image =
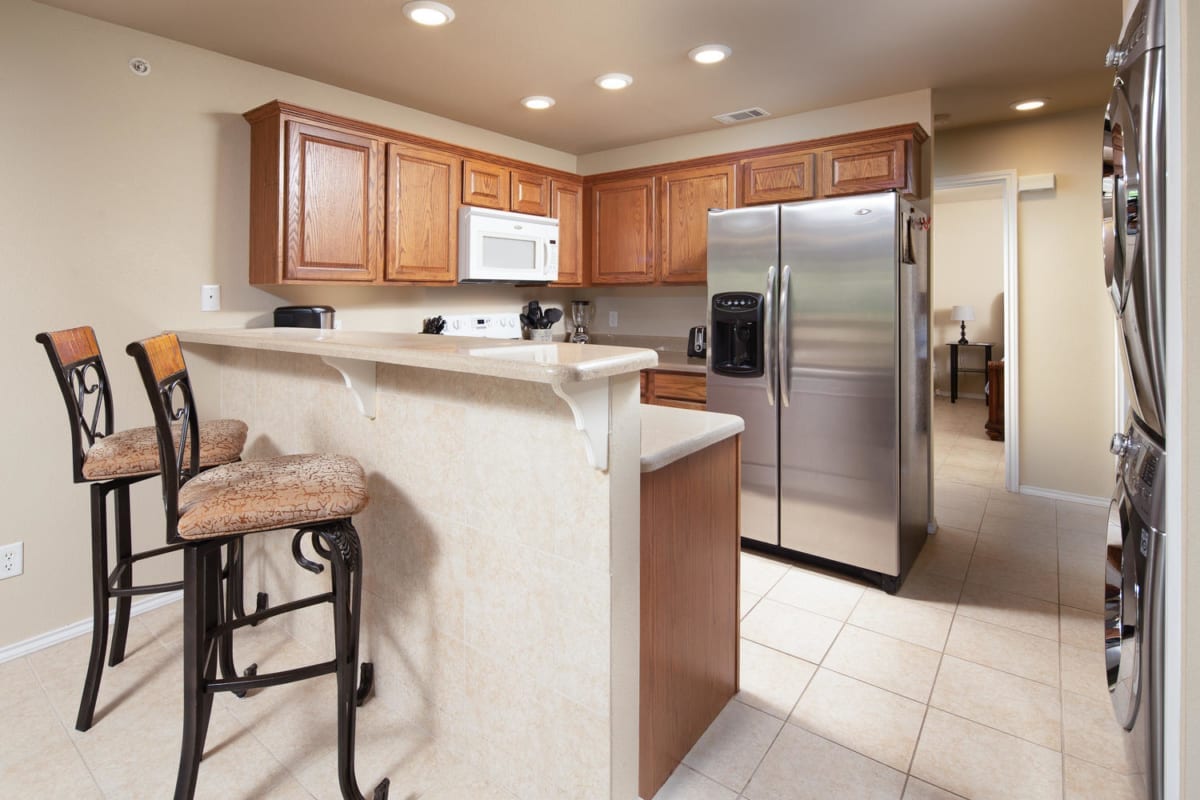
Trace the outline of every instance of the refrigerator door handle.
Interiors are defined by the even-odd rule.
[[[790,266],[785,264],[782,271],[779,305],[779,318],[777,324],[777,338],[776,359],[778,366],[780,391],[780,405],[785,408],[790,406],[791,375],[790,364],[790,318],[789,313],[790,277],[791,273]]]
[[[773,340],[775,319],[774,304],[774,295],[776,266],[770,265],[767,272],[767,283],[765,297],[764,329],[762,333],[766,379],[766,388],[768,405],[773,407],[775,403],[776,369],[776,360],[777,356]]]

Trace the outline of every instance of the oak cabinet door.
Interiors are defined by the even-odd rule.
[[[594,184],[591,189],[592,255],[591,284],[642,284],[655,282],[655,180],[652,176]]]
[[[788,202],[813,199],[815,195],[814,169],[815,165],[815,154],[811,152],[796,152],[741,161],[741,187],[742,205]]]
[[[709,208],[728,209],[735,205],[735,167],[731,164],[711,167],[676,171],[660,176],[658,198],[660,218],[660,236],[661,244],[659,280],[665,283],[702,283],[706,281],[707,259],[707,232],[708,212]]]
[[[559,225],[558,252],[559,261],[558,280],[552,285],[579,286],[584,285],[583,264],[583,236],[582,227],[583,217],[582,210],[583,190],[581,184],[556,180],[552,182],[551,196],[552,202],[551,216],[557,218]]]
[[[453,283],[457,276],[457,209],[456,194],[459,183],[459,158],[453,155],[390,142],[387,146],[387,253],[385,279],[389,281]]]
[[[467,159],[462,161],[462,202],[466,204],[504,210],[509,210],[510,192],[510,170],[505,167],[485,162]]]
[[[509,207],[511,211],[543,216],[551,215],[551,181],[549,177],[541,174],[517,170],[513,170],[510,177],[511,193]]]
[[[373,138],[299,122],[287,122],[287,175],[285,280],[355,281],[370,282],[381,273],[384,239],[384,186],[381,142]]]
[[[834,196],[895,189],[905,189],[909,183],[908,177],[907,140],[901,139],[850,145],[832,148],[822,153],[822,196]]]

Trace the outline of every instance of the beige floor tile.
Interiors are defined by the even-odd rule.
[[[1057,533],[1058,547],[1061,555],[1102,562],[1106,555],[1107,544],[1106,525],[1101,525],[1099,532],[1087,532],[1076,530],[1059,528]]]
[[[939,522],[939,526],[936,532],[930,535],[929,542],[940,541],[946,544],[962,547],[973,547],[978,535],[976,531],[958,528]]]
[[[736,800],[737,793],[705,777],[686,766],[681,764],[654,796],[654,800]]]
[[[974,542],[964,545],[945,539],[940,530],[938,535],[929,537],[913,565],[910,575],[933,574],[961,581],[965,576],[974,547]]]
[[[930,707],[919,741],[911,772],[913,776],[974,800],[1053,800],[1061,797],[1062,765],[1060,754],[1010,735]]]
[[[982,585],[969,583],[964,586],[957,611],[960,615],[1056,641],[1059,635],[1058,604]]]
[[[1061,530],[1073,530],[1093,533],[1103,540],[1109,514],[1109,509],[1107,505],[1091,505],[1059,500],[1056,504],[1056,513],[1057,527]]]
[[[955,619],[945,649],[946,654],[1053,686],[1059,686],[1059,658],[1057,642],[959,615]]]
[[[1104,613],[1104,589],[1103,580],[1092,576],[1085,576],[1069,573],[1062,573],[1059,578],[1059,601],[1062,605],[1094,613]]]
[[[1064,754],[1125,774],[1133,774],[1136,770],[1128,750],[1128,735],[1114,718],[1111,702],[1102,698],[1088,697],[1063,691],[1063,704]]]
[[[736,699],[750,706],[766,712],[781,719],[786,719],[818,667],[814,664],[742,638],[740,644],[739,692]]]
[[[978,510],[982,512],[986,507],[989,496],[988,490],[973,485],[944,482],[935,487],[935,504],[956,508]]]
[[[967,583],[983,585],[1052,602],[1058,600],[1058,577],[1056,565],[1052,562],[1047,566],[1045,561],[1029,558],[1002,560],[974,555],[966,579]]]
[[[767,595],[769,599],[842,621],[848,617],[866,589],[862,585],[813,573],[801,568],[792,568],[778,581]]]
[[[1040,544],[1057,546],[1057,530],[1053,524],[1039,524],[1031,521],[997,516],[984,516],[979,528],[979,533],[1014,542],[1032,545]]]
[[[0,797],[4,800],[25,800],[29,798],[69,798],[73,800],[100,800],[104,797],[77,751],[63,730],[58,737],[37,736],[37,752],[26,758],[13,758],[11,753],[0,752]],[[34,733],[26,728],[24,733],[32,739]]]
[[[848,620],[852,624],[938,651],[943,648],[953,615],[945,610],[928,605],[916,600],[888,595],[881,591],[871,590],[866,593]]]
[[[736,701],[730,701],[683,760],[685,764],[709,778],[735,791],[742,791],[784,724],[781,720]]]
[[[925,606],[939,609],[952,614],[956,609],[964,583],[961,578],[954,578],[929,572],[914,572],[905,579],[902,586],[895,596],[903,600],[911,600]]]
[[[0,686],[4,686],[4,691],[0,693],[0,713],[4,712],[11,706],[23,698],[35,693],[41,695],[41,688],[38,679],[28,659],[23,657],[0,664]]]
[[[957,800],[960,796],[946,791],[940,788],[910,776],[906,785],[903,800]]]
[[[741,591],[739,601],[739,617],[743,619],[760,599],[762,596],[751,592]]]
[[[935,499],[935,517],[939,524],[969,531],[978,531],[983,518],[983,509],[978,507],[958,507],[947,505],[943,505]]]
[[[1041,526],[1056,527],[1056,512],[1055,501],[1049,499],[1026,495],[1008,494],[1004,496],[993,496],[989,499],[985,513],[985,518],[1004,518],[1031,523]]]
[[[742,795],[747,800],[896,800],[903,790],[905,775],[900,772],[793,725],[785,725]]]
[[[741,556],[741,570],[740,574],[741,590],[764,596],[789,570],[789,565],[755,554],[742,551]]]
[[[1061,745],[1061,706],[1058,688],[1049,686],[947,655],[943,658],[929,704],[951,713],[1011,734],[1053,750],[1059,750]]]
[[[1085,611],[1067,606],[1062,606],[1060,611],[1061,641],[1066,644],[1085,649],[1097,650],[1103,647],[1104,637],[1104,615]]]
[[[843,625],[839,621],[764,598],[755,607],[742,622],[741,629],[742,636],[761,644],[813,663],[820,662]]]
[[[1065,756],[1064,761],[1064,800],[1145,800],[1146,792],[1141,776],[1120,774],[1071,756]]]
[[[901,771],[907,771],[926,710],[923,704],[823,668],[814,676],[788,720],[789,724],[801,727]]]
[[[941,653],[852,625],[845,625],[822,663],[824,667],[923,703],[927,702],[936,676]]]
[[[1078,647],[1066,644],[1061,645],[1061,666],[1062,688],[1066,691],[1106,701],[1109,697],[1104,650],[1099,638],[1089,647]]]
[[[974,551],[974,555],[986,558],[1037,564],[1042,567],[1057,566],[1058,556],[1057,540],[1053,536],[1045,535],[1035,538],[1020,538],[1002,535],[989,534],[980,534]]]

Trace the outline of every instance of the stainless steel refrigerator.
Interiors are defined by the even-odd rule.
[[[740,415],[747,423],[742,442],[742,534],[744,543],[786,555],[802,555],[856,568],[894,592],[924,543],[930,524],[930,378],[929,374],[927,216],[893,191],[876,194],[708,212],[709,349],[707,375],[707,409]]]

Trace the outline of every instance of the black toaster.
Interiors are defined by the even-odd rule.
[[[323,328],[330,329],[334,327],[334,321],[335,309],[330,306],[285,306],[274,309],[274,327],[281,327]]]

